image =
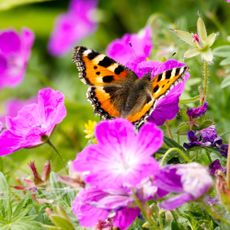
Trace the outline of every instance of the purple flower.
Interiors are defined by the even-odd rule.
[[[111,57],[115,59],[117,61],[128,67],[134,71],[133,68],[136,68],[132,65],[137,62],[145,61],[147,57],[149,57],[151,53],[152,47],[153,47],[151,33],[151,28],[149,27],[144,28],[139,34],[125,34],[122,38],[118,39],[116,39],[108,45],[107,50],[107,54]]]
[[[0,121],[2,121],[4,125],[5,124],[5,120],[6,116],[10,116],[12,117],[16,116],[18,111],[24,106],[28,104],[30,104],[34,102],[36,102],[37,99],[36,98],[32,98],[28,100],[23,100],[13,99],[6,102],[6,104],[5,115],[1,116],[0,117]]]
[[[226,171],[226,169],[222,167],[219,159],[217,159],[213,161],[209,166],[209,171],[212,176],[215,176],[217,172],[218,171],[222,171],[220,172],[225,173]]]
[[[205,114],[208,108],[208,104],[206,101],[204,104],[198,107],[194,108],[190,108],[187,110],[187,114],[190,118],[190,119],[199,117]]]
[[[1,74],[0,81],[0,89],[6,87],[14,87],[18,85],[23,79],[26,69],[27,63],[29,59],[31,50],[34,40],[34,35],[31,30],[25,28],[19,33],[11,29],[4,31],[0,31],[0,76]]]
[[[221,137],[218,136],[214,125],[211,125],[211,126],[196,132],[192,130],[190,130],[187,134],[189,142],[190,143],[184,143],[184,147],[188,149],[189,149],[195,146],[211,147],[215,147],[221,154],[221,155],[226,157],[227,156],[228,146],[227,144],[223,144]]]
[[[154,175],[159,169],[158,164],[152,156],[161,146],[163,142],[163,136],[162,131],[153,124],[147,123],[142,126],[138,133],[135,132],[134,127],[131,123],[124,119],[115,119],[101,122],[97,125],[95,133],[98,143],[86,147],[82,152],[77,155],[77,157],[73,163],[73,168],[78,172],[85,174],[85,181],[90,184],[104,189],[107,188],[112,188],[124,186],[135,186],[145,178]]]
[[[97,5],[97,0],[72,0],[70,4],[68,12],[59,16],[56,21],[55,26],[48,45],[48,49],[51,54],[57,56],[62,55],[69,51],[74,45],[84,38],[88,36],[95,31],[97,25],[94,18],[92,13],[95,9]]]
[[[126,34],[121,38],[115,40],[108,45],[107,52],[108,55],[129,68],[136,73],[139,78],[145,75],[150,73],[152,77],[160,73],[173,68],[184,66],[184,63],[179,62],[175,60],[169,60],[163,63],[154,61],[149,61],[147,60],[150,56],[153,47],[152,42],[151,31],[150,27],[147,27],[138,34]],[[179,109],[179,98],[182,93],[184,89],[184,85],[189,77],[189,73],[185,74],[184,81],[178,84],[164,97],[160,99],[157,103],[155,108],[153,112],[149,118],[149,121],[153,122],[158,125],[162,125],[166,120],[174,119]]]
[[[201,165],[197,163],[190,163],[188,164],[182,164],[166,166],[166,167],[162,169],[160,173],[156,175],[154,184],[158,187],[160,192],[164,191],[164,195],[168,193],[173,193],[178,194],[171,197],[167,199],[160,203],[160,207],[169,210],[175,209],[187,202],[197,199],[203,195],[209,190],[212,185],[212,179],[209,174],[206,168]]]
[[[127,193],[124,189],[120,188],[120,190],[116,189],[117,190],[111,190],[108,192],[105,190],[101,190],[95,187],[90,187],[82,190],[78,193],[76,198],[72,204],[72,209],[74,214],[76,215],[81,226],[88,227],[92,227],[96,226],[100,222],[105,222],[109,220],[114,227],[118,227],[119,229],[124,230],[128,228],[139,214],[140,212],[139,208],[135,207],[131,195]]]
[[[44,143],[45,139],[50,136],[55,126],[63,120],[66,115],[66,110],[64,104],[64,95],[60,92],[54,90],[50,88],[45,88],[39,91],[37,99],[37,103],[32,103],[24,106],[18,111],[16,116],[7,116],[5,121],[6,125],[6,129],[1,132],[0,137],[0,156],[6,155],[11,153],[19,149],[24,148],[36,146],[40,144]]]
[[[162,131],[153,124],[149,123],[144,124],[140,129],[138,133],[135,132],[134,127],[130,122],[124,119],[114,119],[100,122],[96,128],[96,136],[98,143],[86,147],[82,152],[78,154],[76,159],[73,163],[73,169],[78,172],[81,172],[84,177],[85,181],[89,187],[83,190],[79,193],[72,205],[73,211],[82,226],[89,227],[95,226],[101,221],[106,221],[110,217],[114,226],[123,229],[127,229],[138,215],[141,211],[137,208],[133,194],[134,192],[139,200],[143,203],[152,198],[156,194],[157,190],[152,181],[155,174],[159,172],[159,165],[152,156],[160,147],[163,142],[163,138]]]

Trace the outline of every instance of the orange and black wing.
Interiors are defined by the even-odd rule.
[[[75,48],[73,60],[76,65],[79,72],[79,78],[86,84],[90,86],[87,93],[87,96],[94,108],[96,113],[106,119],[116,117],[120,117],[120,109],[117,102],[116,104],[113,96],[119,94],[116,92],[120,92],[123,84],[127,81],[133,81],[138,77],[132,71],[105,55],[90,49],[83,47],[79,46]]]
[[[156,76],[153,77],[151,81],[152,95],[152,99],[145,103],[145,105],[138,112],[134,114],[131,114],[126,118],[130,121],[138,125],[144,122],[151,114],[155,108],[157,104],[157,103],[160,99],[168,94],[169,91],[173,89],[173,87],[182,81],[185,74],[188,68],[186,66],[182,66],[184,67],[175,68],[165,71]]]

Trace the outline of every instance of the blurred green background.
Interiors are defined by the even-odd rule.
[[[66,162],[75,158],[77,152],[81,151],[88,142],[84,137],[84,125],[89,119],[98,121],[100,119],[94,115],[92,109],[85,96],[87,87],[79,81],[76,69],[72,61],[72,52],[62,57],[51,57],[47,51],[47,45],[56,17],[67,10],[69,1],[54,0],[46,2],[38,1],[37,3],[17,5],[22,1],[0,0],[0,29],[14,28],[19,31],[23,27],[28,27],[35,33],[36,39],[23,83],[14,89],[5,89],[0,92],[0,113],[4,113],[4,101],[13,98],[26,99],[35,95],[39,89],[48,86],[62,91],[66,98],[67,116],[62,124],[56,127],[51,139],[62,155]],[[186,62],[190,69],[191,75],[182,98],[187,98],[198,95],[198,88],[201,83],[202,66],[199,58],[183,60],[183,55],[187,47],[170,29],[174,28],[196,32],[196,22],[199,15],[204,19],[208,32],[220,32],[214,47],[230,44],[227,40],[230,28],[230,4],[222,0],[179,0],[175,1],[165,0],[160,1],[142,0],[100,0],[97,12],[98,28],[96,32],[80,42],[80,44],[103,52],[108,44],[114,39],[120,37],[127,32],[136,33],[145,26],[147,22],[151,23],[153,30],[153,41],[154,45],[153,58],[163,60],[170,57],[172,53],[163,57],[159,54],[162,49],[168,46],[176,46],[176,54],[173,58]],[[221,58],[215,58],[213,63],[210,67],[210,74],[208,98],[209,108],[207,115],[216,124],[219,134],[226,140],[229,135],[230,125],[229,119],[230,93],[229,87],[221,88],[220,85],[225,76],[223,67],[219,65]],[[53,169],[60,170],[63,166],[58,157],[49,146],[45,144],[36,148],[21,150],[13,154],[0,159],[0,170],[11,177],[22,175],[28,170],[26,166],[30,161],[35,160],[39,167],[48,159],[52,160]],[[178,120],[170,123],[175,132]],[[185,109],[196,104],[180,105]]]

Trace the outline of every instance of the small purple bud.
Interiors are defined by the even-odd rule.
[[[187,115],[192,119],[192,118],[196,118],[201,116],[205,114],[208,108],[208,104],[206,101],[204,104],[198,107],[193,108],[189,108],[187,111]]]

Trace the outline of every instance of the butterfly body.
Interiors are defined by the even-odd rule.
[[[146,120],[146,119],[154,109],[158,100],[163,96],[177,83],[181,80],[187,68],[185,67],[175,68],[164,72],[151,79],[150,74],[149,74],[139,78],[134,72],[105,55],[83,47],[76,47],[73,59],[79,72],[79,78],[86,84],[90,86],[87,92],[87,96],[97,114],[106,119],[117,117],[121,117],[126,118],[135,124],[139,124]]]

